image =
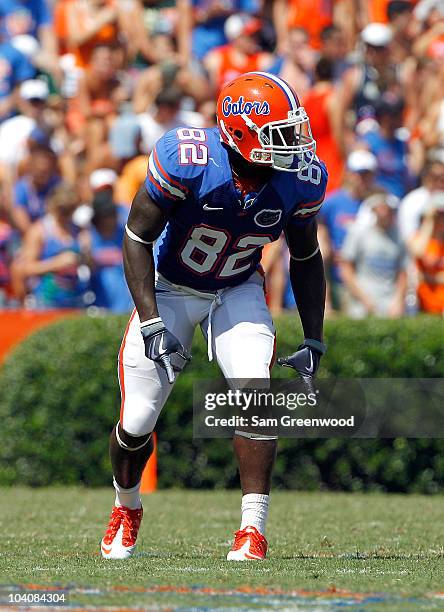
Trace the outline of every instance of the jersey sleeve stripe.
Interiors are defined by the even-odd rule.
[[[311,209],[300,211],[299,211],[293,215],[294,217],[303,218],[314,215],[320,210],[321,206],[322,205],[318,205],[318,206]]]
[[[323,197],[317,201],[308,203],[304,203],[293,215],[294,216],[304,216],[306,215],[315,213],[322,207],[322,203],[324,199],[324,197]]]
[[[152,155],[154,160],[155,166],[159,173],[163,178],[166,181],[172,186],[179,188],[179,190],[186,193],[189,191],[186,186],[175,180],[171,177],[168,174],[161,165],[156,149],[154,149]]]
[[[153,184],[158,184],[162,191],[166,191],[175,199],[185,199],[186,195],[183,191],[173,186],[160,175],[154,162],[153,153],[149,158],[149,176],[156,182]]]
[[[147,178],[152,185],[165,196],[168,198],[177,202],[179,199],[163,188],[154,178],[151,173],[149,173]]]

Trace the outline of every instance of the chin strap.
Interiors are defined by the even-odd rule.
[[[291,167],[294,161],[294,154],[286,154],[288,155],[276,153],[272,154],[273,165],[279,168],[286,168],[284,169],[291,168]]]

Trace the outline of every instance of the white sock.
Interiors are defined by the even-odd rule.
[[[241,511],[242,513],[241,524],[240,528],[241,530],[248,526],[254,526],[261,534],[265,535],[265,527],[268,516],[269,499],[269,495],[261,494],[247,494],[242,497]]]
[[[113,477],[113,484],[116,492],[115,505],[118,506],[123,506],[127,507],[131,509],[136,509],[141,508],[140,487],[140,482],[135,486],[133,488],[127,489],[122,488],[116,481]]]

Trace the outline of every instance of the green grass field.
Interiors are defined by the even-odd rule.
[[[112,502],[112,491],[76,488],[16,489],[0,490],[0,508],[2,543],[0,550],[1,601],[5,603],[13,585],[56,585],[69,587],[70,605],[142,607],[146,609],[210,609],[342,610],[344,606],[352,610],[407,610],[444,609],[443,497],[276,492],[272,496],[268,531],[269,557],[265,562],[244,564],[229,563],[224,559],[239,521],[239,492],[220,492],[162,491],[144,498],[145,515],[139,538],[138,555],[126,562],[101,560],[98,547]]]

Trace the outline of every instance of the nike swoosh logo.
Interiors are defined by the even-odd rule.
[[[248,559],[258,560],[262,560],[263,558],[259,556],[250,554],[251,553],[246,553],[245,556]]]
[[[260,556],[256,555],[250,551],[250,547],[251,543],[248,539],[245,543],[239,550],[244,554],[245,558],[250,559],[262,559]]]
[[[206,202],[203,206],[203,210],[210,211],[218,211],[223,210],[223,207],[210,207]]]
[[[162,335],[160,339],[159,346],[159,354],[161,355],[165,353],[165,347],[164,349],[163,344],[164,336]]]
[[[107,548],[102,544],[101,546],[102,550],[105,554],[109,554],[111,551],[111,547]]]
[[[313,357],[311,351],[310,353],[310,366],[308,367],[307,368],[308,373],[311,374],[313,373],[314,368]]]

